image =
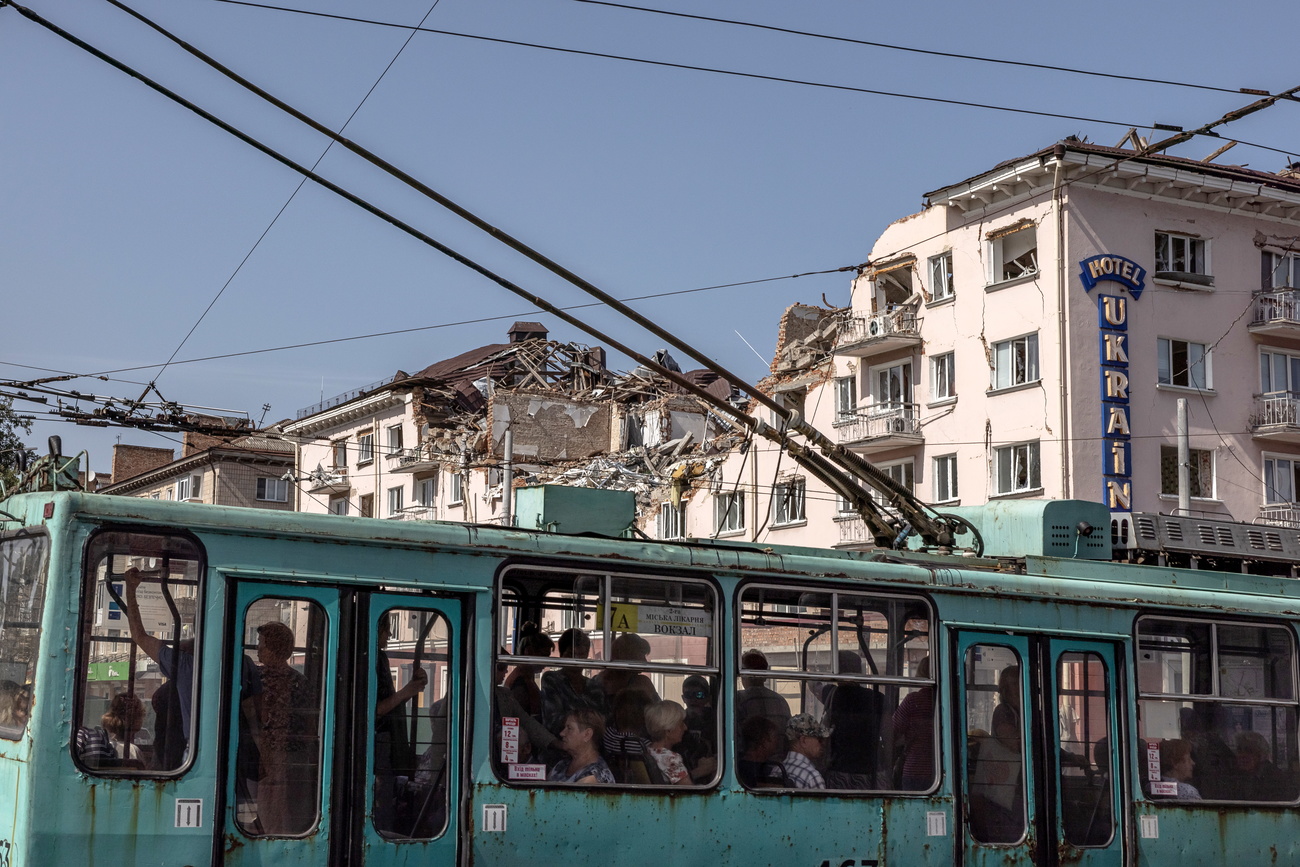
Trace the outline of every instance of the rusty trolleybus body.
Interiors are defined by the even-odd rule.
[[[1108,562],[1110,541],[1085,531],[1110,520],[1102,506],[1070,501],[1035,505],[1065,556],[975,559],[914,552],[857,553],[708,542],[664,543],[457,524],[379,521],[68,493],[26,493],[0,504],[0,865],[678,865],[1247,864],[1300,862],[1296,645],[1297,587],[1293,579]],[[599,751],[596,768],[571,767]]]

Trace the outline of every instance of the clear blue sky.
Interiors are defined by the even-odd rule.
[[[174,402],[239,410],[272,422],[331,395],[503,338],[512,318],[543,319],[557,339],[594,342],[309,182],[250,256],[250,251],[299,183],[297,175],[8,9],[0,9],[0,198],[6,211],[0,253],[5,306],[0,378],[141,368],[69,385],[83,391],[134,398],[150,379]],[[861,263],[886,224],[919,208],[922,194],[1073,134],[1114,145],[1124,127],[747,79],[424,33],[416,34],[345,133],[611,292],[623,298],[829,269]],[[1138,124],[1201,125],[1254,97],[919,55],[561,0],[440,0],[425,26],[590,51]],[[1300,84],[1289,37],[1293,3],[1017,3],[746,2],[648,0],[644,5],[886,43],[1235,88],[1283,89]],[[408,38],[402,30],[202,0],[133,0],[134,7],[327,125],[342,126]],[[102,0],[26,0],[31,8],[303,163],[314,163],[327,142],[247,95]],[[767,369],[735,332],[769,356],[780,312],[792,302],[846,304],[851,275],[835,273],[638,302],[638,308],[752,380]],[[336,147],[321,164],[322,173],[558,304],[582,303],[580,293],[513,255]],[[94,469],[107,470],[113,441],[168,447],[173,436],[42,423],[30,441],[61,433],[67,450],[89,448]],[[1275,147],[1299,149],[1300,106],[1291,102],[1232,125],[1224,134]],[[416,25],[432,0],[296,0],[300,8]],[[448,326],[409,334],[191,363],[159,370],[247,255],[248,261],[177,355],[178,361],[420,326]],[[608,313],[588,312],[593,321],[649,354],[660,342]],[[1241,145],[1221,159],[1276,171],[1288,157]],[[1200,158],[1216,147],[1203,138],[1173,152]]]

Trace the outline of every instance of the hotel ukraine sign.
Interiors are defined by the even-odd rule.
[[[1129,297],[1099,290],[1097,296],[1098,307],[1102,448],[1104,500],[1112,511],[1130,510],[1132,495],[1128,336],[1127,330]],[[1080,276],[1086,292],[1090,292],[1101,283],[1115,283],[1127,291],[1133,301],[1138,300],[1144,288],[1146,271],[1132,260],[1111,254],[1101,254],[1082,260]]]

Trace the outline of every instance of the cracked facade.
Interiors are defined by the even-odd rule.
[[[890,225],[873,245],[870,262],[852,283],[852,307],[841,311],[794,307],[786,315],[767,390],[934,505],[975,505],[1008,497],[1076,498],[1107,503],[1119,528],[1130,511],[1173,513],[1178,507],[1177,401],[1185,397],[1189,413],[1189,508],[1193,515],[1300,526],[1300,182],[1294,168],[1277,174],[1068,140],[926,194],[923,210]],[[868,547],[863,522],[764,443],[748,458],[733,455],[724,466],[713,504],[691,502],[686,534],[707,537],[723,524],[730,534],[763,542]],[[738,494],[748,512],[740,522],[725,511]],[[823,338],[828,320],[837,324],[830,346]]]

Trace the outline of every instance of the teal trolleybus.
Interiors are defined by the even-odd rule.
[[[852,552],[691,541],[671,543],[487,526],[320,516],[62,492],[19,494],[0,504],[0,867],[180,865],[771,865],[1196,865],[1300,863],[1300,746],[1296,654],[1300,586],[1293,578],[1110,561],[1110,515],[1095,503],[1038,504],[1040,553],[1006,557],[988,528],[983,558],[914,551]]]

